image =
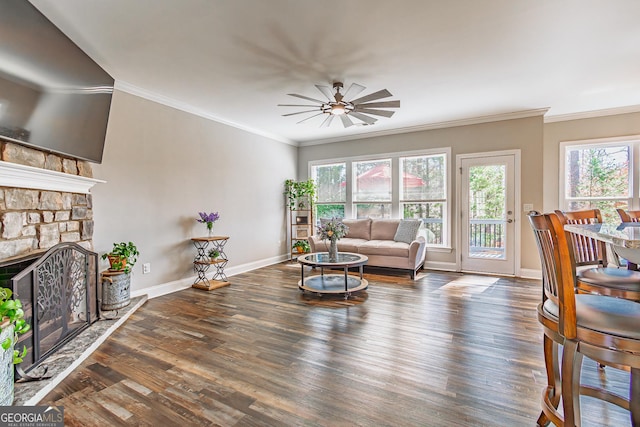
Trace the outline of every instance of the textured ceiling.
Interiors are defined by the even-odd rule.
[[[640,110],[640,4],[639,0],[445,0],[323,0],[117,0],[101,1],[71,0],[29,0],[116,79],[117,87],[281,140],[301,143],[351,138],[366,133],[390,133],[423,128],[446,122],[548,108],[547,118],[609,109]],[[392,118],[380,118],[375,125],[344,129],[338,119],[328,128],[319,128],[321,117],[296,125],[305,115],[282,117],[295,109],[276,106],[281,103],[299,103],[287,93],[323,98],[314,85],[330,85],[335,80],[367,86],[362,95],[386,88],[402,103]]]

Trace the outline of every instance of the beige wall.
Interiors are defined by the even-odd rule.
[[[297,148],[209,120],[116,90],[113,97],[103,162],[92,166],[95,178],[106,180],[107,184],[97,184],[92,191],[95,223],[94,238],[95,250],[101,254],[110,250],[113,242],[133,241],[141,252],[132,281],[132,292],[194,276],[192,263],[195,252],[189,238],[206,235],[206,227],[196,221],[198,211],[219,211],[221,218],[214,226],[215,233],[231,236],[226,248],[230,270],[276,259],[286,252],[284,237],[286,233],[283,188],[284,179],[295,177]],[[142,275],[142,263],[151,262],[151,274]]]
[[[559,147],[562,142],[635,135],[640,135],[640,113],[629,113],[595,118],[549,123],[544,124],[544,173],[543,177],[544,187],[544,196],[543,211],[548,212],[559,208]]]
[[[457,175],[454,170],[456,154],[464,154],[517,149],[521,150],[522,165],[521,170],[522,176],[520,192],[522,203],[532,203],[535,209],[541,209],[543,197],[541,176],[543,169],[542,158],[543,124],[542,116],[455,127],[356,140],[320,145],[301,147],[299,153],[298,175],[304,179],[308,174],[308,165],[309,161],[365,155],[417,150],[431,148],[452,147],[451,171],[452,196],[451,223],[455,225],[453,217],[457,212],[455,204],[455,187]],[[525,269],[539,269],[538,256],[530,229],[523,215],[521,223],[522,242],[521,247],[521,267]],[[428,251],[426,260],[442,263],[455,263],[457,251],[450,253]],[[452,244],[456,241],[455,228],[452,235]]]

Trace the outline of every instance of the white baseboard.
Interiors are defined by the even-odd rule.
[[[424,269],[435,270],[450,271],[455,272],[457,271],[457,267],[456,263],[446,262],[430,261],[426,261],[424,265]]]
[[[182,290],[191,287],[195,281],[197,276],[195,275],[190,277],[160,284],[154,286],[148,287],[131,292],[131,296],[134,297],[145,295],[150,299]],[[256,261],[235,266],[225,269],[225,274],[229,277],[246,272],[285,261],[289,258],[287,254]],[[207,278],[212,278],[216,271],[207,274]]]
[[[532,279],[536,279],[541,280],[542,278],[542,274],[541,270],[527,269],[522,268],[521,267],[520,272],[518,277]]]

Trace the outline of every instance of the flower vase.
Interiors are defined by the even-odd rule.
[[[209,224],[211,225],[207,224],[208,236],[208,237],[212,237],[214,235],[213,232],[213,223]]]
[[[329,258],[330,262],[337,262],[338,254],[338,252],[337,239],[331,239],[330,241],[329,254]]]

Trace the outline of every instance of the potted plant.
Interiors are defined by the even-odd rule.
[[[308,241],[306,240],[298,240],[294,242],[293,247],[298,253],[306,253],[310,251],[310,246]]]
[[[27,352],[26,345],[21,352],[15,346],[19,334],[24,334],[30,330],[30,325],[24,320],[24,313],[20,300],[12,298],[12,291],[7,288],[0,288],[0,344],[2,347],[2,355],[0,359],[3,363],[0,367],[0,405],[5,406],[12,405],[14,395],[13,391],[14,383],[14,369],[13,365],[21,363]]]
[[[215,249],[211,249],[210,251],[209,249],[208,255],[211,260],[215,260],[216,259],[220,256],[220,252],[219,251]]]
[[[292,210],[305,208],[306,204],[311,204],[315,201],[316,185],[313,179],[309,178],[308,180],[299,182],[289,179],[285,181],[285,194],[287,198],[288,207]]]
[[[110,264],[110,271],[124,271],[124,273],[130,273],[131,269],[137,261],[137,258],[140,254],[136,246],[131,242],[125,243],[126,242],[114,243],[111,252],[102,255],[102,259],[108,259]]]

